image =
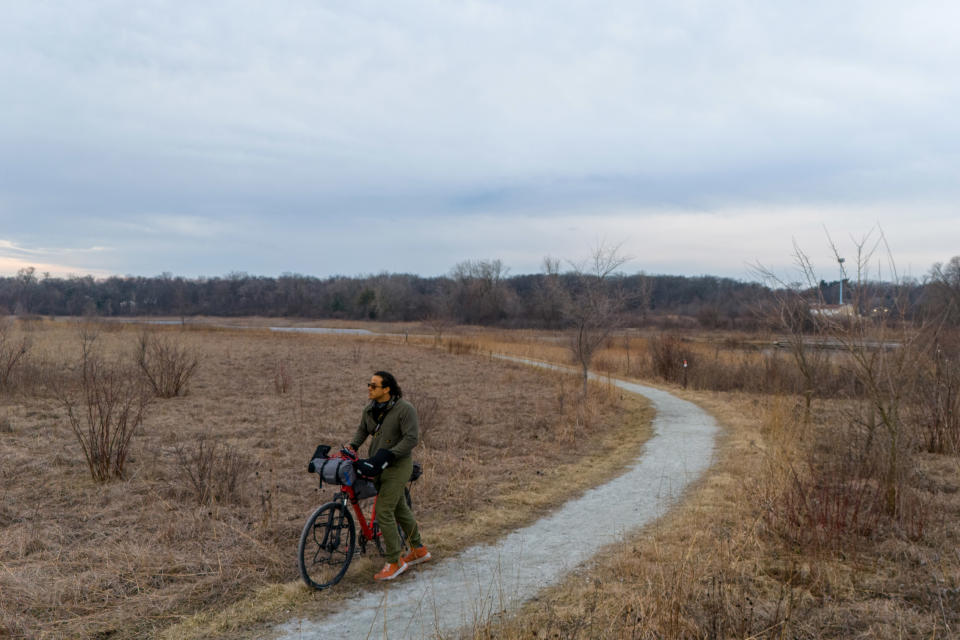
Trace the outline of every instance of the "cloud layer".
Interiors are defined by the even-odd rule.
[[[824,224],[837,236],[863,233],[877,221],[919,271],[957,252],[958,131],[954,113],[960,86],[954,79],[960,48],[952,32],[960,13],[940,3],[814,2],[787,8],[760,2],[438,3],[221,2],[187,6],[170,2],[19,3],[6,10],[0,33],[0,220],[0,239],[21,247],[67,247],[50,261],[79,272],[219,274],[234,270],[271,274],[294,270],[318,275],[386,270],[440,273],[467,257],[501,257],[517,271],[534,270],[543,254],[583,254],[598,236],[624,242],[638,270],[747,276],[743,264],[766,257],[785,259],[794,236],[822,244]],[[20,258],[0,243],[1,269]]]

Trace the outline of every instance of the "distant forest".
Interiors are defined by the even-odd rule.
[[[352,277],[336,276],[323,278],[294,274],[271,277],[234,273],[221,277],[189,279],[166,274],[154,277],[62,277],[38,276],[33,268],[21,269],[17,276],[0,278],[0,313],[23,315],[79,316],[250,316],[320,318],[359,320],[443,322],[516,327],[561,328],[565,323],[565,308],[584,284],[584,275],[573,272],[509,276],[500,261],[471,261],[458,264],[447,277],[428,277],[406,274],[384,274]],[[605,281],[611,295],[620,298],[624,324],[632,326],[668,323],[685,323],[711,328],[755,328],[764,321],[762,311],[775,299],[775,292],[762,284],[710,276],[647,275],[641,272],[633,275],[619,274]],[[915,316],[931,297],[929,288],[945,284],[931,277],[922,283],[913,281],[897,289],[911,304],[905,315]],[[863,304],[886,306],[894,305],[891,285],[874,285],[871,300]],[[840,282],[819,282],[818,298],[832,304],[839,300]],[[843,283],[845,299],[854,300],[849,282]],[[960,273],[960,259],[954,258],[947,266],[953,268]],[[937,264],[930,274],[945,273]]]

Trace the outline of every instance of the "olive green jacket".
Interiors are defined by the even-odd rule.
[[[374,413],[374,402],[369,403],[362,412],[360,423],[350,444],[357,450],[368,437],[372,436],[368,455],[372,456],[377,451],[382,448],[388,449],[399,459],[410,457],[413,449],[419,443],[419,427],[418,418],[415,408],[408,402],[399,398],[394,405],[384,417],[381,427],[377,431],[377,424]]]

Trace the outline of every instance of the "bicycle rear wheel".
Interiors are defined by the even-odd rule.
[[[301,575],[305,583],[318,591],[336,584],[346,572],[355,549],[355,527],[352,517],[343,503],[329,502],[318,508],[307,521],[300,538],[298,552],[298,564]]]

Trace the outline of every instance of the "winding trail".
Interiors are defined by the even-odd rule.
[[[695,405],[660,389],[613,379],[612,383],[626,391],[647,397],[656,411],[652,436],[645,445],[642,455],[619,477],[593,489],[531,525],[512,532],[494,544],[476,545],[453,557],[444,558],[414,568],[400,578],[350,601],[345,608],[320,620],[294,619],[276,628],[272,636],[288,640],[319,640],[323,638],[427,638],[449,635],[502,612],[510,612],[590,558],[599,547],[622,540],[627,533],[655,520],[676,503],[684,489],[710,466],[718,427],[714,418]],[[530,361],[507,358],[541,366],[552,366]]]

